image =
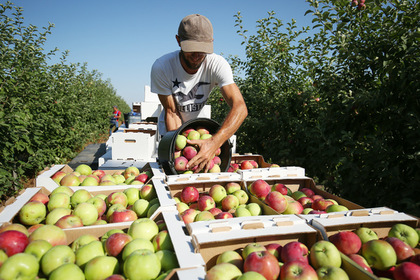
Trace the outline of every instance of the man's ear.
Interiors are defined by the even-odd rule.
[[[179,47],[180,45],[181,39],[180,38],[177,34],[176,36],[176,39],[178,43]]]

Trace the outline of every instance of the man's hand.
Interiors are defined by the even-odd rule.
[[[187,165],[187,169],[191,169],[195,166],[199,166],[194,170],[194,173],[197,173],[204,169],[205,174],[209,170],[210,162],[214,157],[217,150],[220,147],[218,143],[211,138],[203,140],[187,140],[187,144],[198,146],[199,151],[196,156],[191,159]]]

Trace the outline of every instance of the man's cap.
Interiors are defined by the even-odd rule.
[[[180,43],[182,51],[187,52],[194,52],[213,53],[213,28],[211,23],[208,18],[202,15],[198,14],[193,14],[187,16],[183,18],[179,26],[178,31],[178,35],[180,38]]]

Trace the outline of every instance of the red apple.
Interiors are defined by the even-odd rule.
[[[198,152],[196,148],[192,146],[188,146],[186,147],[182,150],[182,154],[188,161],[192,159],[193,157],[197,155]]]
[[[314,268],[307,263],[301,261],[295,260],[296,261],[291,261],[284,264],[281,268],[280,276],[279,280],[303,280],[301,279],[310,280],[317,280],[318,278],[317,274]]]
[[[391,244],[395,251],[397,256],[397,263],[400,263],[409,259],[413,256],[415,255],[412,247],[400,239],[396,237],[388,237],[384,240]]]
[[[304,193],[307,197],[313,197],[311,196],[315,195],[315,193],[312,189],[308,188],[304,188],[306,187],[300,189],[300,191]]]
[[[268,194],[271,190],[271,186],[264,180],[263,179],[259,179],[255,181],[249,186],[249,190],[253,195],[262,200],[264,200]]]
[[[333,204],[335,203],[329,200],[321,199],[314,199],[314,201],[312,202],[312,206],[311,208],[315,209],[313,210],[325,211],[328,206]]]
[[[227,212],[222,212],[218,214],[215,217],[215,219],[222,219],[233,218],[233,215],[231,213]]]
[[[134,221],[138,219],[136,212],[132,210],[127,209],[124,209],[120,210],[115,210],[111,215],[109,218],[109,222],[112,223],[125,222]]]
[[[324,197],[320,195],[316,194],[311,197],[314,201],[317,199],[324,199]]]
[[[180,156],[176,158],[174,162],[174,167],[176,171],[181,172],[186,171],[186,166],[188,162],[188,158],[187,160],[184,156]]]
[[[139,174],[136,178],[135,176],[135,180],[137,180],[144,183],[148,180],[149,176],[145,173],[143,173]]]
[[[286,199],[280,192],[276,191],[270,191],[267,195],[265,199],[265,202],[272,208],[279,213],[283,213],[286,209],[288,205],[288,203]]]
[[[71,214],[70,215],[66,215],[58,219],[55,225],[63,229],[70,228],[83,227],[83,223],[81,218],[75,215]]]
[[[266,245],[265,246],[267,250],[267,251],[274,255],[280,262],[281,259],[281,253],[283,246],[278,243],[271,243]]]
[[[415,264],[411,262],[404,262],[396,266],[395,270],[393,271],[393,275],[395,280],[419,280],[420,278],[420,266]]]
[[[302,197],[298,199],[298,202],[305,208],[311,207],[313,200],[312,198],[308,197]]]
[[[409,261],[414,263],[420,266],[420,253],[417,253],[417,254],[411,257]]]
[[[362,244],[361,240],[357,234],[351,231],[342,231],[329,236],[330,243],[331,241],[337,248],[341,252],[346,255],[354,254],[358,253],[361,248]]]
[[[181,214],[181,217],[183,220],[185,224],[190,224],[188,223],[194,222],[196,216],[199,212],[198,210],[191,208],[186,210]]]
[[[208,211],[214,215],[212,216],[215,216],[219,214],[220,213],[222,213],[222,210],[219,208],[215,207],[209,210]]]
[[[281,252],[281,261],[284,263],[297,260],[305,263],[309,263],[308,260],[308,255],[309,251],[307,246],[303,243],[298,241],[291,241],[284,245]]]
[[[122,233],[118,232],[112,234],[106,239],[105,244],[105,249],[108,255],[116,257],[120,254],[126,244],[130,242],[132,239],[132,237],[126,233]]]
[[[292,200],[290,201],[288,201],[288,203],[287,207],[283,213],[284,214],[301,214],[303,212],[303,208],[302,203],[301,205],[298,201]]]
[[[351,254],[347,256],[361,267],[368,272],[373,273],[373,272],[366,260],[362,255],[356,254]]]
[[[199,197],[198,202],[198,209],[201,211],[207,211],[213,208],[215,208],[215,202],[213,198],[211,196],[207,195],[202,195],[204,196]]]
[[[280,267],[277,258],[272,254],[267,251],[260,251],[258,252],[253,252],[248,255],[244,261],[244,272],[253,271],[257,272],[264,276],[268,280],[277,280],[280,273]]]
[[[240,165],[240,169],[245,170],[249,169],[253,169],[254,167],[254,166],[249,160],[245,160],[241,162]]]
[[[189,187],[185,187],[181,192],[180,198],[182,202],[189,204],[195,202],[197,202],[199,197],[199,191],[193,186],[187,186]]]
[[[14,230],[9,230],[1,233],[0,234],[0,249],[4,251],[7,255],[9,257],[10,257],[18,253],[22,253],[25,249],[29,242],[28,236],[24,233],[20,231]]]
[[[289,193],[289,189],[286,187],[287,186],[281,183],[277,183],[272,186],[272,191],[277,191],[284,195],[288,195]],[[291,194],[291,191],[290,192]]]
[[[39,192],[35,194],[29,201],[39,201],[45,204],[45,205],[47,204],[49,200],[49,196],[48,195],[41,192]]]

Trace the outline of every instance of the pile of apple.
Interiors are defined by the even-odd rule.
[[[251,160],[243,160],[238,163],[232,161],[228,169],[228,172],[236,172],[239,170],[246,170],[250,169],[259,168],[259,167],[258,163],[254,160],[250,159]],[[279,167],[279,165],[277,164],[271,164],[270,167]]]
[[[121,185],[140,185],[146,183],[151,177],[151,173],[148,171],[139,172],[141,171],[135,166],[128,167],[124,170],[116,171],[112,174],[106,174],[104,170],[93,170],[89,165],[81,164],[76,167],[74,171],[67,173],[63,171],[59,171],[54,174],[51,178],[60,186],[98,186]]]
[[[189,169],[186,167],[188,163],[199,151],[198,146],[189,144],[187,140],[204,140],[212,137],[212,135],[205,127],[201,127],[196,129],[190,128],[186,129],[176,136],[175,143],[175,150],[173,155],[174,163],[174,167],[176,171],[180,174],[190,174],[194,172],[197,168],[196,166]],[[210,163],[209,173],[217,173],[222,171],[220,169],[221,159],[219,156],[221,154],[221,150],[219,147],[215,154]]]
[[[420,279],[420,229],[415,229],[405,224],[399,223],[395,223],[390,229],[387,236],[379,238],[376,232],[367,227],[361,227],[353,231],[347,230],[330,235],[329,239],[342,253],[346,255],[367,271],[385,279],[405,280]]]
[[[236,217],[253,216],[257,216],[262,214],[262,210],[259,204],[255,203],[248,203],[249,199],[247,192],[242,189],[240,184],[236,182],[229,182],[224,185],[216,183],[210,187],[208,192],[199,193],[198,189],[193,186],[188,186],[182,189],[182,191],[175,195],[174,199],[177,201],[177,208],[185,224],[198,221],[205,221],[217,219],[223,219]]]
[[[100,237],[88,234],[81,235],[68,246],[66,233],[59,227],[52,225],[45,225],[29,232],[25,227],[19,224],[9,224],[0,228],[0,279],[4,280],[21,279],[46,279],[55,280],[70,279],[74,280],[115,279],[163,279],[173,269],[179,267],[177,259],[164,220],[154,221],[147,218],[142,218],[133,222],[126,230],[118,229],[111,229]]]
[[[264,179],[259,179],[248,185],[248,191],[253,195],[268,205],[280,214],[317,214],[334,212],[347,211],[349,210],[346,206],[340,205],[334,199],[327,199],[320,195],[316,194],[312,189],[303,187],[293,193],[285,184],[277,183],[270,185]]]
[[[25,205],[23,205],[15,219],[22,224],[29,227],[36,227],[43,224],[55,225],[63,229],[70,228],[111,223],[134,221],[139,218],[150,217],[160,205],[156,193],[154,186],[151,184],[145,184],[137,187],[132,186],[120,191],[114,191],[108,194],[100,194],[94,195],[85,189],[78,189],[75,191],[67,186],[60,186],[56,188],[48,195],[40,191],[33,196]]]
[[[218,255],[214,266],[207,271],[205,279],[210,280],[232,279],[241,280],[290,280],[294,279],[317,280],[348,280],[349,278],[345,270],[341,268],[342,261],[340,252],[334,244],[328,241],[322,240],[313,244],[310,249],[303,243],[299,241],[290,241],[283,246],[275,242],[264,245],[257,243],[250,243],[240,250],[234,250],[226,251]]]

